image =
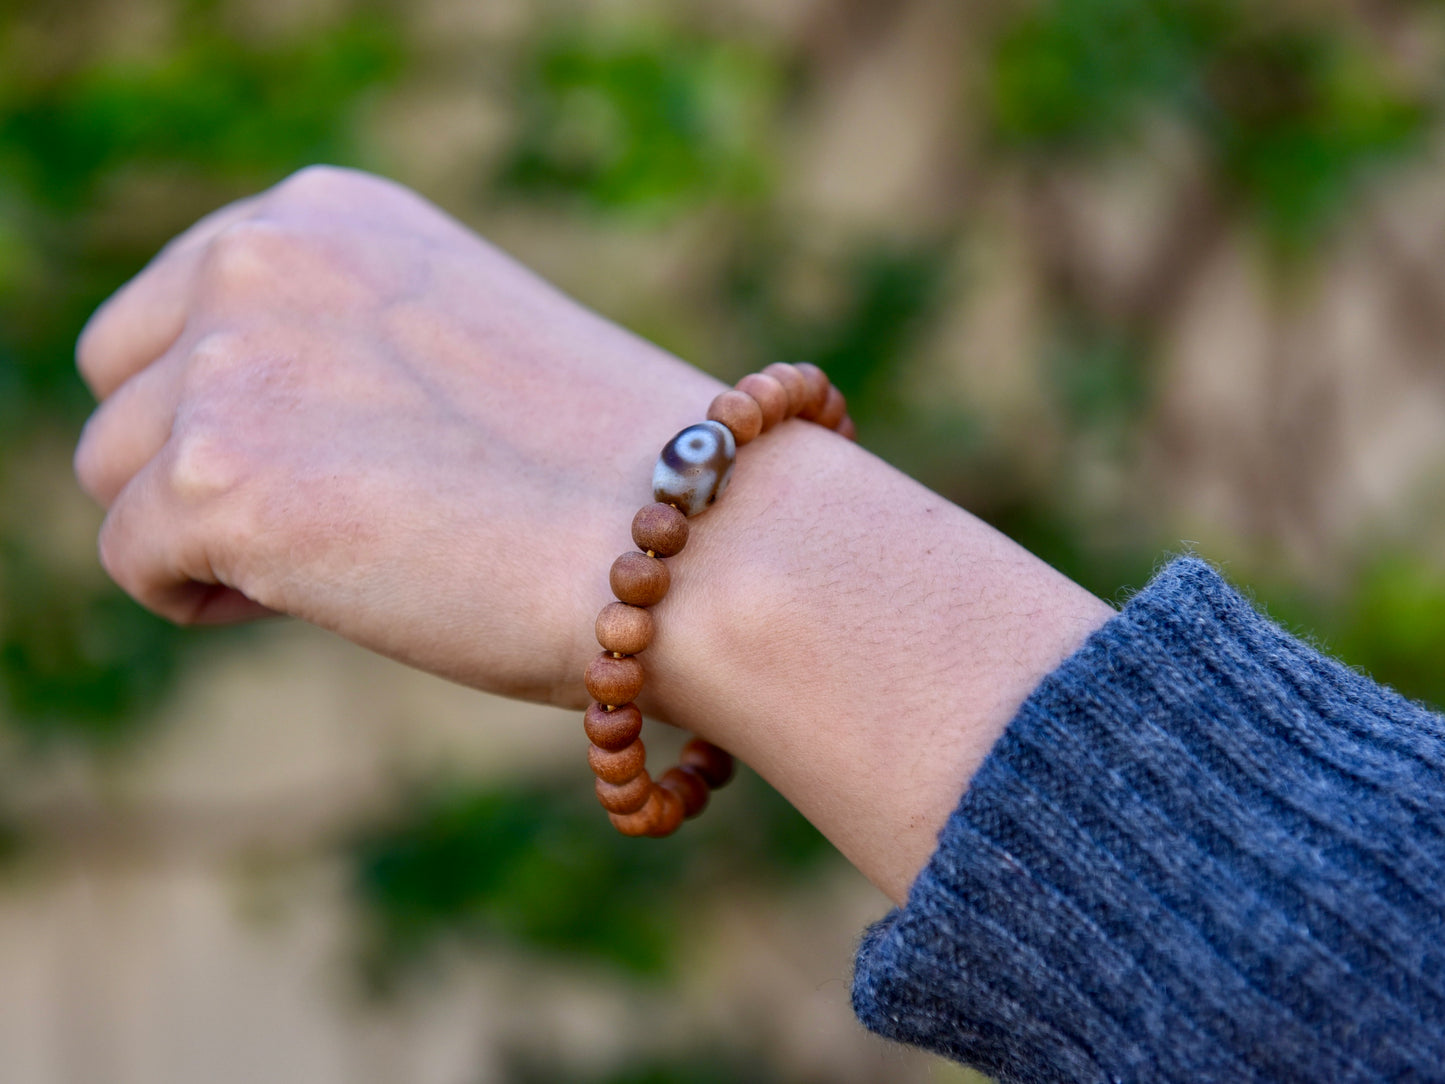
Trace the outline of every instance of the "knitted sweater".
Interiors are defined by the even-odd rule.
[[[1445,720],[1314,651],[1263,618],[1198,559],[1173,563],[1034,691],[971,783],[905,904],[867,932],[857,959],[853,1005],[868,1028],[978,1067],[1002,1081],[1270,1081],[1445,1080]]]

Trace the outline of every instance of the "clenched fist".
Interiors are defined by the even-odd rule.
[[[620,546],[661,442],[705,408],[717,382],[583,309],[415,195],[379,178],[331,168],[311,168],[258,196],[218,210],[176,240],[92,317],[77,347],[80,370],[100,401],[76,452],[76,472],[87,491],[109,509],[99,542],[102,561],[115,580],[145,606],[179,622],[225,622],[274,611],[301,617],[387,655],[474,686],[525,697],[576,704],[599,582]]]

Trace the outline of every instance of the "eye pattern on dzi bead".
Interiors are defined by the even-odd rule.
[[[653,473],[653,493],[656,501],[675,505],[688,516],[694,516],[705,510],[723,492],[730,478],[736,456],[736,443],[732,432],[720,422],[706,421],[685,428],[664,446]]]
[[[727,486],[738,448],[789,417],[799,417],[854,439],[854,429],[841,395],[816,365],[776,363],[759,374],[751,374],[712,400],[706,421],[679,432],[664,448],[653,475],[655,502],[640,509],[632,523],[632,536],[639,549],[624,554],[613,564],[608,580],[618,601],[605,606],[597,619],[595,633],[603,651],[589,664],[584,681],[595,700],[583,719],[598,799],[618,831],[630,836],[666,836],[705,807],[710,790],[724,785],[732,775],[733,761],[728,752],[696,737],[683,748],[679,764],[654,782],[646,769],[641,715],[633,699],[640,693],[645,676],[637,654],[646,650],[654,633],[649,608],[665,596],[671,579],[665,560],[683,551],[689,535],[688,517],[704,511]]]

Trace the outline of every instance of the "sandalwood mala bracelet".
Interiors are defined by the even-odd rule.
[[[612,565],[608,581],[617,600],[601,609],[594,628],[602,651],[587,667],[584,682],[594,701],[583,718],[597,794],[613,825],[625,835],[663,837],[704,809],[711,790],[722,786],[733,776],[733,757],[722,749],[696,737],[684,745],[679,763],[654,782],[646,770],[646,751],[639,737],[643,718],[634,701],[644,685],[644,668],[637,657],[651,642],[655,625],[649,608],[663,599],[671,582],[666,560],[683,550],[689,534],[688,519],[708,508],[728,485],[738,448],[790,416],[812,421],[853,440],[856,432],[842,396],[818,366],[776,363],[745,377],[713,400],[704,421],[681,430],[663,449],[653,474],[654,502],[641,508],[632,522],[632,537],[639,550],[623,553]]]

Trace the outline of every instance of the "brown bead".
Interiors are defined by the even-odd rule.
[[[639,709],[633,704],[624,704],[609,712],[602,704],[594,703],[588,708],[584,717],[584,730],[589,740],[595,745],[608,750],[620,749],[632,743],[642,731],[643,720]]]
[[[613,784],[599,778],[595,782],[595,791],[601,805],[612,814],[630,814],[642,808],[647,801],[654,787],[648,774],[645,770],[624,784]]]
[[[640,552],[630,551],[618,557],[611,567],[609,581],[615,596],[621,601],[630,605],[644,607],[656,604],[666,595],[670,582],[670,575],[663,561]]]
[[[663,800],[658,792],[662,789],[650,783],[643,802],[635,811],[624,814],[610,813],[609,818],[616,829],[624,835],[633,836],[651,835],[656,827],[661,823],[663,814]]]
[[[589,694],[602,705],[624,705],[634,700],[644,685],[644,672],[641,662],[633,656],[615,657],[610,652],[602,652],[590,662],[583,678]]]
[[[829,389],[831,385],[825,373],[818,366],[804,362],[794,366],[804,377],[807,388],[807,399],[798,415],[806,420],[814,420],[822,410],[827,399]]]
[[[653,792],[661,803],[661,810],[657,820],[650,828],[647,834],[652,837],[661,838],[672,834],[678,829],[685,817],[685,806],[681,796],[669,788],[659,786],[655,787]]]
[[[823,427],[831,429],[840,423],[846,414],[846,402],[844,396],[837,388],[830,385],[828,390],[826,402],[822,409],[814,420]]]
[[[680,766],[694,769],[709,786],[715,789],[725,785],[732,777],[734,769],[733,758],[728,752],[702,739],[694,738],[685,745],[680,756]]]
[[[759,435],[764,427],[761,407],[753,397],[744,392],[733,389],[720,394],[711,402],[706,415],[707,419],[722,423],[731,431],[738,446],[744,445]]]
[[[590,767],[598,778],[614,784],[622,784],[636,777],[645,768],[646,752],[642,740],[635,740],[620,750],[609,750],[593,745],[589,746],[588,757]]]
[[[709,788],[696,769],[680,767],[670,768],[659,781],[659,786],[672,790],[683,800],[685,818],[691,818],[697,815],[706,807],[709,796]]]
[[[643,506],[635,516],[632,525],[632,538],[641,551],[651,551],[659,557],[670,557],[681,551],[687,542],[689,530],[687,518],[680,510],[670,505],[659,502]]]
[[[786,388],[774,377],[758,373],[753,373],[741,379],[735,387],[753,398],[759,405],[762,415],[762,430],[767,431],[787,417],[789,400]]]
[[[611,823],[624,835],[662,837],[672,834],[684,819],[684,809],[682,799],[671,790],[653,784],[642,807],[629,814],[610,814]]]
[[[857,432],[856,425],[850,415],[845,414],[841,421],[834,427],[835,431],[847,439],[856,442],[857,438]]]
[[[613,602],[604,607],[599,613],[595,624],[596,640],[606,650],[626,655],[634,655],[646,649],[654,634],[654,621],[649,610],[619,602]]]
[[[789,404],[787,413],[789,417],[797,415],[807,401],[808,395],[807,382],[801,373],[791,364],[779,362],[768,365],[762,370],[763,374],[772,376],[780,382],[787,391]]]

